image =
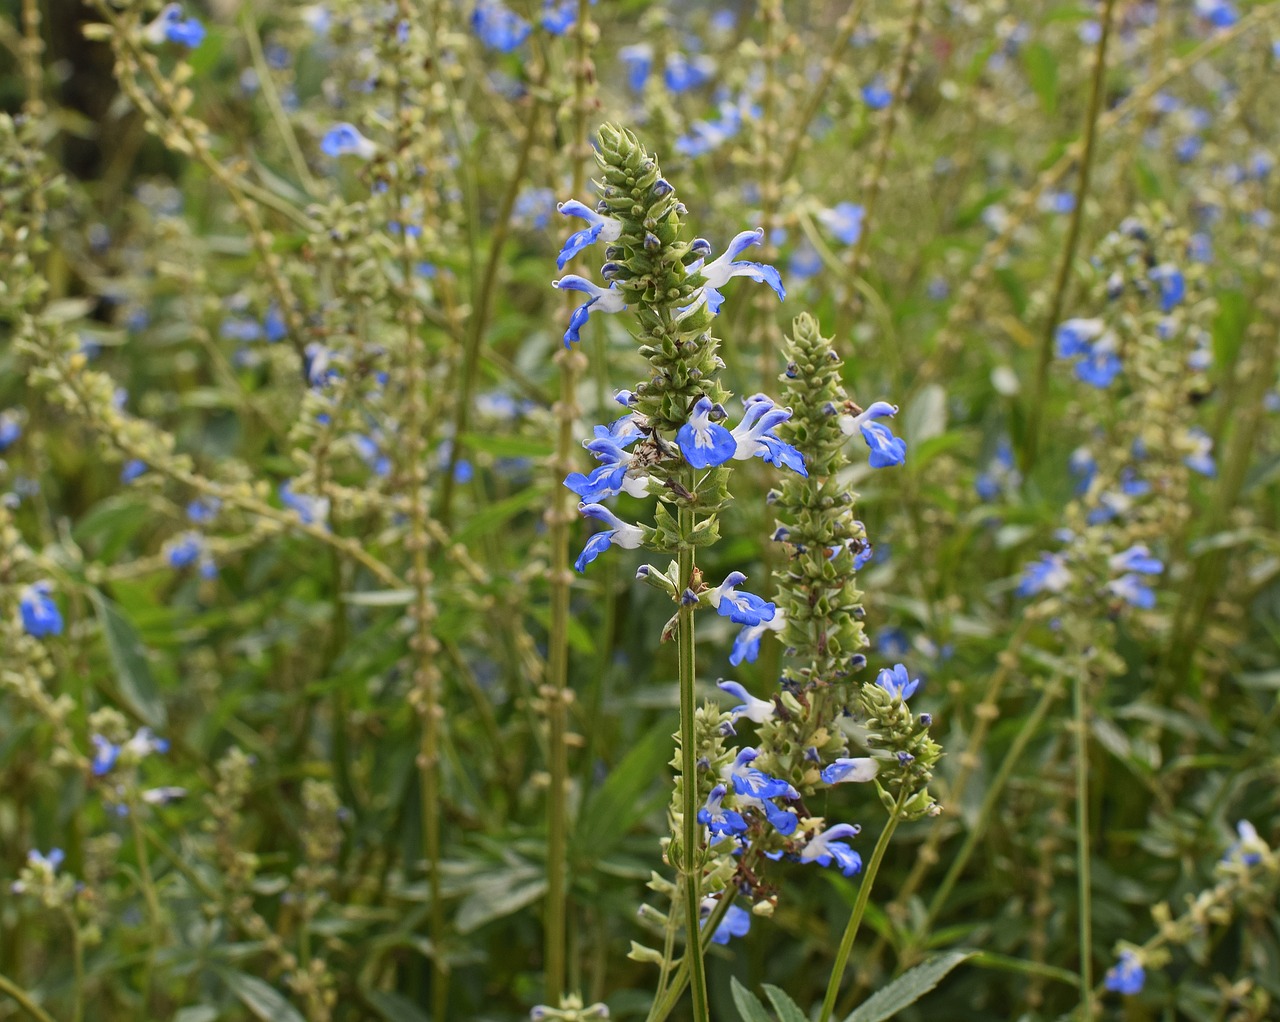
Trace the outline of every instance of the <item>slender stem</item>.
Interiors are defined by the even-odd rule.
[[[1013,742],[1010,746],[995,776],[988,785],[977,819],[968,832],[961,848],[953,858],[947,873],[932,897],[924,920],[918,929],[919,935],[914,943],[918,947],[943,906],[992,817],[1005,785],[1014,767],[1060,693],[1058,679],[1054,679],[1043,691],[1037,704],[1023,722]]]
[[[1092,954],[1091,857],[1088,810],[1088,737],[1085,695],[1088,670],[1080,669],[1073,679],[1074,720],[1076,752],[1075,768],[1079,937],[1081,1000],[1081,1019],[1086,1022],[1092,1018]]]
[[[689,973],[689,957],[687,953],[673,972],[669,986],[659,988],[659,992],[646,1018],[646,1022],[663,1022],[674,1009],[688,981]],[[700,930],[700,948],[704,954],[710,946],[715,932],[727,913],[732,903],[732,898],[721,897]],[[665,975],[670,959],[674,928],[669,926],[667,945],[663,967]],[[750,850],[743,856],[751,855]]]
[[[576,389],[585,362],[580,352],[558,351],[556,359],[560,369],[560,389],[556,412],[558,422],[556,454],[551,465],[554,474],[552,506],[549,516],[552,552],[550,573],[551,621],[548,649],[546,695],[549,738],[549,784],[547,808],[547,890],[544,919],[545,1000],[551,1007],[559,1007],[564,990],[566,967],[568,785],[567,710],[572,691],[568,689],[568,642],[571,576],[569,556],[569,528],[574,518],[568,490],[559,483],[573,468],[574,428],[577,418]],[[585,159],[590,151],[587,141],[589,58],[589,0],[579,0],[575,30],[574,99],[574,145],[570,152],[573,168],[573,197],[579,196],[585,187]]]
[[[40,29],[40,9],[38,0],[22,0],[22,18],[23,36],[20,48],[25,90],[24,112],[30,117],[37,118],[44,115],[44,105],[42,97],[42,72],[41,57],[44,47]]]
[[[83,1018],[85,969],[84,960],[84,943],[75,914],[68,907],[67,914],[67,921],[70,929],[72,941],[73,969],[73,980],[74,984],[73,995],[72,1022],[80,1022]]]
[[[686,943],[685,957],[688,962],[694,1022],[710,1022],[702,947],[699,936],[701,865],[700,847],[701,828],[697,820],[699,786],[698,782],[695,691],[694,604],[682,601],[679,608],[677,634],[680,704],[680,726],[682,801],[681,861],[678,865],[684,892]],[[678,574],[681,590],[692,589],[695,566],[694,548],[686,542],[694,529],[694,510],[681,506],[678,521],[682,545],[678,552]]]
[[[9,997],[38,1022],[55,1022],[52,1016],[33,1000],[28,992],[0,973],[0,992]]]
[[[902,808],[909,794],[908,789],[904,786],[875,847],[861,883],[853,911],[841,941],[829,980],[818,1022],[830,1022],[848,960],[870,897],[873,884],[893,833],[901,819]]]
[[[1079,176],[1075,193],[1075,200],[1040,344],[1033,389],[1029,401],[1027,429],[1022,454],[1022,469],[1025,474],[1034,464],[1043,414],[1044,398],[1057,325],[1061,315],[1082,227],[1085,203],[1088,195],[1099,118],[1105,86],[1107,45],[1110,37],[1115,0],[1106,0],[1101,16],[1101,32],[1096,48],[1090,97],[1085,120]]]
[[[275,85],[270,68],[266,62],[251,5],[243,7],[242,28],[262,93],[276,127],[277,134],[284,145],[300,182],[309,195],[316,195],[316,183],[310,172]]]

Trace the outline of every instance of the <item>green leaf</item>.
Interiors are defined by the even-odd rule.
[[[953,951],[941,954],[908,971],[870,997],[843,1021],[846,1022],[882,1022],[914,1003],[921,997],[935,988],[941,980],[957,966],[975,955],[977,951]]]
[[[648,731],[613,769],[600,787],[590,794],[577,822],[574,843],[576,854],[593,860],[602,858],[620,842],[630,828],[648,812],[650,803],[644,796],[662,774],[663,766],[671,752],[671,737],[660,728]]]
[[[264,981],[245,973],[224,971],[221,976],[233,993],[255,1017],[264,1022],[307,1022],[304,1018],[287,1000],[281,993]]]
[[[1039,99],[1046,114],[1051,115],[1056,111],[1058,85],[1058,74],[1056,58],[1051,50],[1042,43],[1032,43],[1023,50],[1023,63],[1031,86]]]
[[[383,991],[366,993],[366,1001],[388,1022],[429,1022],[429,1016],[407,999],[395,993]]]
[[[781,988],[768,984],[762,984],[762,989],[768,997],[781,1022],[810,1022],[803,1011]]]
[[[772,1022],[761,1001],[744,986],[740,982],[736,977],[731,977],[731,991],[734,1002],[743,1022]]]
[[[497,529],[522,512],[533,506],[545,505],[550,499],[545,486],[532,485],[509,497],[488,505],[468,516],[466,522],[453,534],[453,542],[460,544],[466,544],[475,539]]]
[[[1241,290],[1219,289],[1215,295],[1219,309],[1211,325],[1214,365],[1226,371],[1233,367],[1238,356],[1250,318],[1250,303]]]
[[[134,627],[118,605],[96,590],[90,590],[89,594],[101,625],[116,678],[116,694],[123,704],[147,724],[155,728],[163,728],[167,719],[165,708],[147,661],[147,652]]]
[[[525,866],[495,872],[480,879],[460,905],[456,919],[457,932],[465,935],[496,919],[511,915],[541,898],[546,892],[547,882],[541,871]]]
[[[489,454],[496,457],[519,458],[523,457],[541,459],[548,457],[554,453],[554,447],[543,437],[501,436],[496,434],[468,432],[463,434],[463,446],[468,450]]]

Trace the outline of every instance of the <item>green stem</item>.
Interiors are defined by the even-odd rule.
[[[1038,353],[1035,378],[1028,409],[1027,431],[1022,452],[1021,467],[1024,474],[1034,465],[1056,329],[1061,316],[1083,221],[1085,201],[1088,195],[1098,122],[1105,87],[1107,46],[1111,30],[1115,0],[1106,0],[1101,17],[1101,32],[1096,49],[1090,97],[1085,121],[1080,169],[1071,216]]]
[[[678,863],[684,892],[686,939],[685,958],[688,962],[694,1022],[710,1022],[702,947],[699,937],[701,863],[699,849],[701,828],[696,818],[698,809],[697,743],[696,734],[694,622],[695,605],[682,600],[679,607],[677,635],[680,703],[680,729],[682,793],[682,861]],[[678,521],[682,545],[678,552],[678,575],[681,592],[692,588],[695,565],[694,548],[687,543],[694,529],[694,513],[692,508],[680,507]]]
[[[1091,854],[1088,811],[1088,738],[1085,696],[1085,687],[1088,676],[1088,669],[1080,669],[1073,680],[1074,721],[1076,750],[1076,814],[1080,974],[1081,990],[1081,1019],[1086,1022],[1092,1018],[1092,959]]]
[[[40,1022],[55,1022],[52,1016],[36,1003],[26,991],[14,983],[5,976],[0,973],[0,992],[8,996],[32,1017]]]
[[[868,903],[873,884],[893,833],[901,819],[902,808],[910,792],[904,786],[876,845],[860,886],[854,908],[840,944],[828,984],[818,1022],[830,1022],[843,976],[863,917]]]
[[[988,785],[977,819],[968,832],[961,848],[953,858],[947,873],[931,899],[925,918],[919,928],[915,946],[919,946],[933,921],[941,910],[994,813],[998,801],[1014,767],[1060,693],[1058,680],[1054,679],[1044,690],[1030,715],[1024,720],[997,773]]]
[[[574,429],[577,418],[576,391],[584,360],[579,352],[558,351],[556,358],[560,371],[556,456],[553,460],[553,499],[549,518],[552,552],[550,573],[551,621],[547,659],[547,701],[550,780],[547,807],[547,891],[544,920],[545,1000],[550,1006],[559,1008],[564,989],[566,971],[568,784],[569,769],[567,748],[568,700],[573,694],[568,688],[568,641],[571,582],[569,540],[570,523],[574,520],[569,491],[559,483],[573,469]],[[580,196],[586,185],[584,158],[591,152],[587,142],[589,47],[589,0],[579,0],[575,33],[574,100],[574,146],[570,153],[573,166],[573,197]]]
[[[74,913],[68,908],[67,913],[67,921],[70,929],[72,940],[73,968],[73,980],[74,984],[73,995],[72,1022],[81,1022],[83,1017],[85,972],[84,961],[84,944],[77,920]]]
[[[683,991],[689,977],[688,954],[675,969],[669,986],[662,986],[644,1022],[664,1022],[674,1009]],[[733,899],[722,896],[701,928],[700,939],[700,949],[705,954],[712,942],[712,937],[727,913]],[[667,945],[663,966],[664,977],[668,971],[674,930],[669,927]]]

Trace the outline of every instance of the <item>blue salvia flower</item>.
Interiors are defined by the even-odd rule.
[[[1075,374],[1082,382],[1099,389],[1107,389],[1124,367],[1114,349],[1116,341],[1114,334],[1108,333],[1093,345],[1088,353],[1075,364]]]
[[[761,244],[764,232],[762,228],[737,234],[722,255],[697,269],[706,282],[690,308],[704,300],[713,315],[718,313],[724,301],[720,291],[733,277],[745,277],[769,285],[781,300],[785,299],[786,293],[777,270],[773,266],[738,259],[742,252],[752,246]],[[703,245],[710,249],[704,240]]]
[[[749,932],[751,923],[751,914],[737,905],[731,905],[712,936],[712,943],[727,945],[732,937],[743,937]],[[703,900],[701,908],[702,921],[699,925],[704,925],[717,903],[715,897],[708,897]]]
[[[818,219],[837,239],[846,245],[856,244],[861,236],[865,211],[862,205],[844,201],[831,208],[818,212]]]
[[[1070,358],[1088,355],[1091,350],[1092,343],[1105,332],[1105,322],[1098,318],[1074,318],[1065,321],[1058,326],[1055,336],[1057,356],[1061,358]]]
[[[112,743],[102,736],[95,734],[90,739],[95,751],[91,763],[91,771],[94,776],[100,777],[105,775],[113,769],[118,759],[120,752],[120,747]]]
[[[1198,427],[1190,427],[1187,432],[1187,437],[1192,446],[1191,452],[1184,457],[1184,463],[1187,467],[1200,474],[1210,478],[1215,477],[1217,473],[1216,462],[1213,456],[1213,442],[1211,437],[1203,430]]]
[[[721,584],[706,593],[707,600],[720,616],[725,616],[736,623],[744,625],[756,625],[772,619],[776,612],[776,606],[753,594],[737,591],[736,586],[747,579],[742,572],[732,571]]]
[[[0,412],[0,451],[4,451],[14,444],[22,436],[22,419],[17,411],[10,409]]]
[[[844,824],[837,824],[811,837],[800,854],[800,862],[812,862],[822,866],[837,865],[843,875],[850,877],[860,872],[862,863],[860,855],[838,838],[855,837],[861,830],[856,825]]]
[[[147,472],[148,468],[146,463],[140,459],[130,459],[124,463],[121,470],[120,477],[121,482],[127,484],[132,482]]]
[[[564,215],[578,217],[587,221],[587,227],[571,235],[562,248],[557,258],[557,265],[562,271],[566,264],[580,252],[598,241],[610,244],[620,237],[623,223],[615,218],[600,214],[583,203],[576,200],[570,200],[557,206],[558,211]]]
[[[165,546],[165,556],[171,568],[178,569],[186,568],[198,561],[203,551],[203,538],[199,532],[189,531],[180,535]]]
[[[1160,560],[1152,556],[1147,546],[1141,544],[1137,544],[1109,558],[1109,564],[1112,570],[1118,572],[1136,572],[1146,574],[1160,574],[1164,569],[1164,565]]]
[[[616,546],[622,549],[637,549],[654,530],[642,526],[634,525],[621,521],[608,509],[597,503],[583,503],[578,506],[581,514],[604,522],[609,528],[605,531],[599,532],[591,536],[583,550],[575,561],[575,570],[583,572],[587,564],[592,563],[608,546]]]
[[[54,847],[47,855],[35,849],[31,849],[28,854],[27,861],[28,868],[35,873],[42,875],[41,879],[47,882],[51,882],[65,859],[65,854],[62,849]],[[10,887],[11,892],[16,895],[25,893],[28,889],[28,885],[24,880],[13,881]]]
[[[571,274],[553,282],[553,286],[559,289],[575,290],[588,295],[588,301],[575,309],[571,316],[569,326],[564,335],[565,348],[580,340],[580,330],[586,323],[593,308],[598,312],[613,313],[621,312],[626,308],[625,297],[614,283],[606,290],[578,275]]]
[[[1227,0],[1195,0],[1194,9],[1197,16],[1205,20],[1215,28],[1229,28],[1239,20],[1239,13],[1235,6]]]
[[[715,71],[715,64],[713,59],[705,55],[697,55],[691,59],[682,53],[676,52],[668,55],[663,76],[666,87],[672,92],[678,94],[698,88],[710,81]]]
[[[727,793],[725,784],[718,784],[709,793],[704,807],[697,812],[697,821],[706,826],[713,836],[729,836],[745,833],[747,829],[747,823],[740,813],[722,806],[723,799]]]
[[[778,407],[772,399],[762,394],[756,394],[744,400],[744,415],[738,426],[731,431],[737,446],[732,456],[736,460],[748,460],[753,457],[761,457],[766,463],[788,468],[807,478],[807,471],[802,453],[793,446],[782,441],[773,431],[779,424],[790,419],[792,414],[791,409]]]
[[[472,14],[471,23],[474,31],[484,46],[505,53],[511,52],[520,46],[528,37],[531,31],[531,24],[497,0],[480,0]]]
[[[773,617],[766,621],[753,625],[744,626],[734,640],[729,660],[731,665],[738,666],[744,662],[754,662],[758,659],[760,643],[765,633],[769,631],[780,632],[785,628],[786,616],[783,608],[777,608]]]
[[[865,782],[871,781],[877,776],[879,769],[879,761],[869,757],[839,757],[821,771],[821,778],[824,783],[831,785],[842,783]]]
[[[737,442],[732,433],[724,426],[711,420],[712,414],[717,412],[723,418],[723,410],[714,405],[706,396],[701,396],[695,404],[686,423],[678,429],[676,440],[687,463],[697,469],[704,469],[720,465],[734,457],[737,447]]]
[[[914,694],[920,683],[919,679],[911,679],[909,673],[904,665],[900,663],[889,669],[882,669],[877,676],[876,684],[892,696],[905,702]]]
[[[342,122],[329,129],[321,139],[320,148],[325,155],[335,158],[346,155],[353,155],[365,160],[371,159],[379,151],[376,143],[366,137],[353,125],[347,122]]]
[[[736,718],[742,715],[758,725],[773,718],[775,714],[775,704],[770,700],[760,699],[751,695],[739,682],[721,680],[717,682],[717,687],[740,700],[741,704],[728,711]],[[768,622],[761,625],[747,627],[768,627]]]
[[[623,47],[618,50],[618,57],[622,62],[626,70],[628,86],[634,91],[640,92],[644,87],[652,68],[653,52],[652,45],[645,43],[638,43]]]
[[[308,525],[326,522],[329,511],[329,502],[327,498],[297,493],[293,491],[290,481],[286,480],[279,484],[278,493],[281,501],[284,506],[298,514],[303,523]]]
[[[540,22],[544,30],[555,36],[563,35],[576,24],[578,0],[544,0]]]
[[[777,806],[771,799],[779,798],[794,800],[800,797],[794,787],[787,782],[770,776],[749,765],[759,756],[757,750],[745,747],[738,754],[734,761],[726,770],[726,775],[734,789],[739,809],[755,809],[763,813],[770,824],[783,836],[788,836],[796,830],[799,820],[796,813]]]
[[[1107,971],[1104,980],[1105,989],[1126,995],[1135,995],[1142,991],[1145,981],[1145,972],[1141,960],[1134,951],[1126,949],[1121,952],[1117,964]]]
[[[1156,601],[1155,593],[1151,586],[1137,574],[1130,572],[1108,583],[1106,589],[1117,597],[1137,608],[1149,610],[1154,608]]]
[[[170,3],[165,6],[156,18],[143,29],[143,38],[150,44],[157,45],[168,42],[189,48],[195,48],[199,46],[206,34],[204,26],[198,19],[186,17],[180,3]]]
[[[51,635],[59,635],[63,632],[64,621],[57,605],[51,596],[52,586],[50,582],[42,580],[25,587],[20,593],[19,606],[21,621],[25,633],[34,638],[40,638]]]
[[[303,357],[303,372],[305,380],[312,389],[320,389],[340,374],[332,362],[332,352],[319,342],[312,342],[305,346]]]
[[[1223,862],[1239,862],[1246,866],[1254,866],[1262,861],[1263,852],[1268,850],[1266,843],[1260,838],[1254,825],[1249,820],[1242,820],[1237,823],[1238,839],[1227,850],[1223,857]]]
[[[1097,463],[1092,453],[1087,447],[1081,446],[1072,452],[1069,458],[1068,467],[1070,472],[1077,480],[1075,491],[1076,495],[1082,495],[1087,492],[1097,471]]]
[[[877,401],[857,415],[842,415],[839,421],[841,430],[848,437],[860,432],[871,452],[869,463],[872,468],[881,468],[901,465],[905,462],[906,442],[894,436],[887,426],[873,420],[896,415],[898,407],[887,402]]]
[[[207,497],[194,500],[187,505],[186,512],[188,519],[197,524],[208,524],[215,519],[221,508],[221,499],[214,497]]]
[[[1161,307],[1162,312],[1167,314],[1184,300],[1186,293],[1185,279],[1180,269],[1172,264],[1164,263],[1153,268],[1149,273],[1150,278],[1157,283],[1160,291]]]
[[[883,78],[877,76],[861,90],[861,94],[864,102],[870,110],[879,110],[889,105],[892,100],[892,92],[885,86]]]
[[[1069,585],[1072,577],[1061,554],[1044,553],[1038,561],[1033,562],[1024,569],[1024,573],[1017,590],[1017,596],[1028,597],[1043,592],[1060,593]]]

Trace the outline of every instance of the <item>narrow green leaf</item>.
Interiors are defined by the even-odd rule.
[[[216,1008],[208,1005],[197,1005],[180,1009],[174,1016],[173,1022],[217,1022],[219,1014]]]
[[[1056,59],[1052,51],[1042,43],[1032,43],[1023,50],[1023,63],[1031,86],[1039,99],[1046,114],[1052,115],[1056,111],[1058,87],[1058,72]]]
[[[116,695],[130,710],[146,723],[155,728],[163,727],[167,719],[164,705],[149,667],[146,650],[133,626],[118,605],[96,590],[90,590],[89,595],[94,605],[106,641],[109,657],[115,672]]]
[[[453,535],[453,542],[461,544],[466,544],[475,539],[497,529],[522,512],[532,507],[545,505],[549,500],[549,496],[544,486],[532,485],[509,497],[488,505],[468,516],[465,522]]]
[[[843,1022],[883,1022],[917,1001],[921,997],[935,988],[941,980],[957,966],[975,955],[977,951],[953,951],[941,954],[910,970],[875,993],[846,1018]]]
[[[541,898],[546,893],[547,883],[545,877],[525,867],[496,872],[480,880],[459,907],[456,922],[458,932],[465,935],[494,920],[511,915]]]
[[[549,457],[554,451],[554,446],[542,437],[504,436],[491,433],[482,433],[468,432],[463,435],[463,445],[466,449],[485,453],[498,457],[519,458],[523,457],[539,459]]]
[[[595,859],[605,857],[619,842],[636,822],[649,811],[650,800],[644,797],[662,771],[664,764],[671,753],[671,738],[659,728],[646,733],[613,769],[600,787],[590,794],[578,819],[574,844],[578,854]]]
[[[779,988],[770,984],[762,984],[762,988],[769,999],[781,1022],[810,1022],[803,1011],[790,997],[786,992]]]
[[[772,1022],[761,1001],[744,986],[740,983],[736,977],[731,977],[731,992],[736,1007],[743,1022]]]
[[[263,1022],[306,1022],[305,1018],[296,1010],[280,992],[266,982],[255,977],[241,972],[223,971],[221,975],[224,981],[234,994],[254,1016]]]

